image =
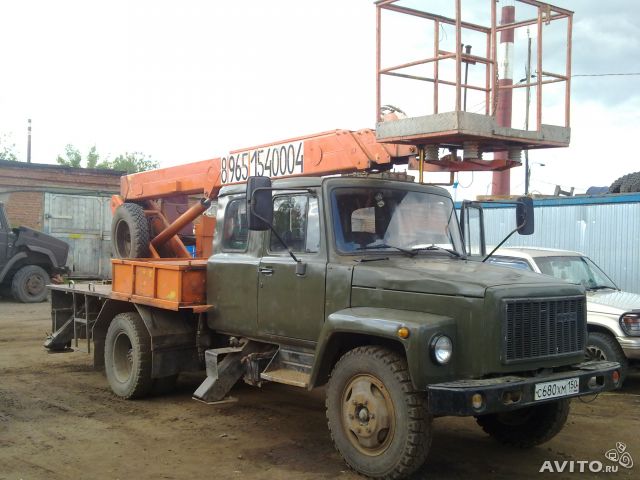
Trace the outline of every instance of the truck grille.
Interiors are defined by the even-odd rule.
[[[505,320],[503,324],[503,354],[504,363],[511,363],[530,359],[549,358],[567,355],[575,354],[584,350],[586,330],[585,305],[584,297],[574,297],[535,299],[509,299],[504,301]]]

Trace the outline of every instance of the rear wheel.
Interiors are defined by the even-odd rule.
[[[413,389],[405,359],[397,353],[382,347],[368,346],[356,348],[345,354],[335,366],[328,384],[326,403],[329,429],[336,448],[350,467],[360,473],[373,478],[394,479],[407,476],[419,469],[424,464],[431,442],[431,418],[427,412],[424,396]]]
[[[18,270],[13,276],[11,289],[13,297],[17,300],[24,303],[33,303],[45,301],[47,297],[47,290],[46,285],[50,283],[50,278],[48,274],[42,267],[35,265],[27,265]]]
[[[127,399],[141,398],[149,394],[153,385],[153,381],[151,377],[152,365],[151,343],[149,334],[139,314],[132,312],[127,312],[116,315],[109,326],[105,341],[105,368],[108,381],[113,392],[120,397]]]
[[[117,208],[113,215],[111,236],[114,256],[117,258],[143,258],[148,256],[149,250],[150,235],[149,224],[142,207],[133,203],[124,203]]]
[[[521,448],[529,448],[544,443],[558,434],[565,425],[570,409],[570,399],[562,399],[555,401],[507,412],[477,416],[476,420],[486,433],[502,443]]]
[[[609,334],[601,332],[589,332],[585,355],[587,360],[596,360],[613,361],[621,364],[619,385],[622,386],[628,371],[628,361],[624,354],[623,350],[613,336]]]

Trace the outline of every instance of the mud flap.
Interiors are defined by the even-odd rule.
[[[259,350],[263,346],[254,342],[248,341],[238,346],[205,350],[205,360],[207,376],[205,380],[196,390],[193,395],[194,399],[209,403],[222,401],[238,380],[245,374],[246,364],[243,360],[246,356]],[[218,362],[218,356],[224,355],[222,360]]]

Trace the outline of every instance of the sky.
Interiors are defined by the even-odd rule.
[[[0,0],[3,73],[0,77],[0,136],[15,145],[19,159],[25,160],[27,119],[33,120],[32,161],[52,164],[68,143],[85,152],[94,144],[104,157],[138,150],[167,166],[221,156],[230,150],[338,128],[356,129],[375,127],[375,8],[372,0],[325,0],[321,2],[285,0],[189,1],[43,1],[20,2]],[[550,194],[557,184],[580,193],[591,185],[604,186],[626,173],[640,170],[634,139],[640,138],[640,76],[575,77],[572,82],[571,143],[569,148],[530,152],[532,192]],[[574,10],[573,74],[640,73],[640,5],[636,1],[558,0],[553,4]],[[491,192],[491,174],[461,173],[455,193],[457,200]],[[411,58],[423,58],[414,28],[398,31]],[[489,8],[489,0],[463,0],[463,10],[472,16]],[[524,192],[524,167],[512,169],[512,194]],[[524,64],[515,64],[514,76],[523,75]],[[426,181],[442,180],[435,174]],[[411,104],[421,98],[408,97]]]

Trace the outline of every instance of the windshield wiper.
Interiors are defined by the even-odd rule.
[[[611,289],[616,290],[618,289],[610,286],[600,285],[596,285],[598,286],[588,287],[587,286],[587,290],[592,291],[606,289]]]
[[[408,250],[403,248],[388,244],[384,243],[378,243],[380,244],[362,246],[357,248],[356,250],[371,250],[389,248],[394,249],[403,253],[410,256],[414,256],[416,254],[412,250]]]
[[[411,252],[415,255],[421,251],[443,251],[448,253],[458,258],[462,258],[462,255],[458,252],[454,250],[442,247],[435,245],[429,245],[431,246],[417,247],[412,247]]]

